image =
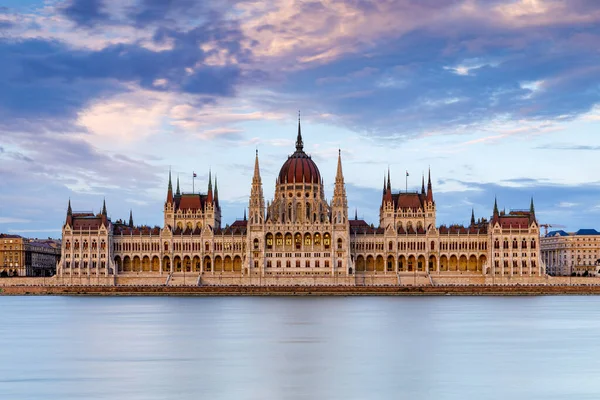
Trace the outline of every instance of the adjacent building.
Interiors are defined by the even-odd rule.
[[[0,277],[17,276],[25,276],[25,265],[24,242],[24,238],[18,235],[0,234]]]
[[[576,232],[567,232],[560,230],[550,232],[541,238],[542,259],[547,267],[547,271],[549,275],[558,276],[567,276],[571,275],[584,276],[598,276],[600,267],[600,233],[594,229],[581,229]]]
[[[25,276],[31,277],[36,276],[53,276],[56,272],[56,267],[60,259],[61,245],[60,241],[50,239],[46,240],[30,239],[16,235],[0,234],[0,277]]]
[[[52,276],[56,274],[56,267],[60,259],[61,251],[61,245],[60,241],[48,239],[49,240],[42,240],[33,239],[26,241],[24,246],[25,258],[25,276]]]
[[[389,172],[383,186],[381,200],[372,205],[380,209],[378,226],[349,215],[341,151],[338,155],[333,196],[329,202],[324,194],[324,181],[315,162],[305,151],[299,121],[295,150],[283,164],[276,180],[274,198],[264,201],[258,154],[256,152],[247,216],[223,227],[217,182],[209,173],[207,193],[182,193],[178,180],[174,191],[170,173],[163,213],[163,227],[134,224],[131,213],[128,221],[111,221],[104,202],[100,214],[72,211],[70,200],[62,233],[62,254],[57,273],[62,277],[155,276],[185,274],[201,277],[238,277],[241,283],[247,277],[276,277],[281,284],[293,284],[295,278],[346,278],[365,283],[365,277],[386,276],[399,283],[403,276],[428,277],[445,275],[491,277],[540,277],[546,273],[539,252],[539,229],[532,200],[529,209],[503,212],[495,202],[491,218],[476,219],[472,213],[469,225],[436,226],[436,203],[430,174],[418,192],[393,192]]]

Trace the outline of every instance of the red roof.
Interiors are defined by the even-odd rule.
[[[102,224],[102,217],[83,217],[73,216],[73,229],[76,230],[89,230],[87,229],[95,230],[99,229]]]
[[[418,193],[398,193],[393,195],[394,207],[398,209],[416,209],[423,208],[426,198],[426,196]]]
[[[507,215],[509,216],[499,216],[498,221],[500,225],[503,229],[508,229],[512,228],[519,229],[529,228],[530,221],[528,216],[513,216]]]
[[[303,151],[297,151],[291,155],[283,165],[280,171],[279,178],[279,183],[314,183],[318,184],[321,180],[320,173],[314,161]]]
[[[197,210],[202,209],[202,203],[201,198],[202,196],[198,194],[182,194],[179,200],[177,205],[178,209],[185,210]]]

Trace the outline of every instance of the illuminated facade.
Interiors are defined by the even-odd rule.
[[[436,207],[430,173],[426,186],[424,177],[420,192],[392,193],[389,171],[380,204],[380,221],[377,227],[349,215],[340,150],[332,200],[325,200],[323,180],[315,162],[305,153],[299,122],[295,150],[284,163],[277,178],[274,198],[265,203],[257,151],[251,185],[247,217],[223,228],[217,183],[209,176],[207,194],[181,193],[178,182],[174,193],[170,177],[164,209],[164,223],[162,227],[135,226],[130,215],[129,223],[110,221],[104,203],[100,214],[74,213],[69,205],[63,231],[63,254],[57,273],[63,277],[156,276],[168,279],[184,274],[193,282],[214,282],[214,278],[235,278],[238,285],[258,277],[278,278],[268,284],[291,284],[295,279],[341,279],[358,284],[368,284],[370,277],[386,278],[388,283],[428,282],[440,276],[503,277],[539,277],[546,274],[539,253],[539,232],[533,202],[528,210],[500,212],[495,203],[492,218],[475,220],[473,214],[469,226],[436,226]]]

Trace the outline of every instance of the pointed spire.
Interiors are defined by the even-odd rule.
[[[129,227],[133,228],[134,224],[133,223],[132,210],[130,209],[129,223]]]
[[[390,169],[388,165],[387,182],[387,191],[390,191],[391,193],[391,186]]]
[[[425,186],[424,173],[422,176],[422,185],[421,192],[424,196],[425,194]]]
[[[303,142],[301,132],[300,114],[300,110],[298,113],[298,131],[296,143],[296,151],[300,152],[303,151]]]
[[[530,209],[530,213],[533,215],[535,215],[535,210],[533,197],[531,197]]]
[[[338,159],[336,177],[336,183],[339,182],[343,182],[344,178],[343,177],[342,165],[341,156],[341,149],[338,149]]]
[[[475,225],[475,221],[474,210],[472,207],[471,225],[471,226]]]
[[[387,191],[386,188],[386,177],[384,172],[383,183],[383,195],[385,195]]]
[[[208,203],[212,203],[213,201],[212,181],[211,169],[209,169],[208,185],[207,200]]]
[[[493,214],[494,218],[498,216],[499,214],[497,202],[497,198],[495,197],[494,207]]]
[[[260,168],[259,166],[258,149],[256,149],[255,161],[254,170],[253,183],[261,183]]]
[[[431,170],[429,167],[428,176],[427,195],[427,200],[431,202],[433,202],[433,195],[431,179]]]
[[[67,215],[70,216],[72,216],[72,211],[70,199],[69,197],[68,206]]]
[[[358,220],[357,213],[357,208],[355,208],[355,218],[353,219]]]
[[[177,180],[176,195],[179,196],[181,194],[180,191],[179,179],[179,175],[177,176]]]
[[[218,190],[217,181],[217,177],[215,174],[215,181],[214,198],[217,209],[219,207]]]
[[[172,203],[173,201],[172,181],[171,176],[171,167],[169,170],[169,177],[168,188],[167,199],[167,203]]]
[[[244,207],[244,215],[243,220],[246,221],[247,219],[246,210]]]
[[[101,214],[104,216],[107,216],[107,212],[106,207],[105,200],[104,198],[103,203]]]

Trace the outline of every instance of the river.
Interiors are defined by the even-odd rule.
[[[30,297],[0,297],[0,399],[127,399],[417,399],[600,399],[600,297],[185,297]]]

